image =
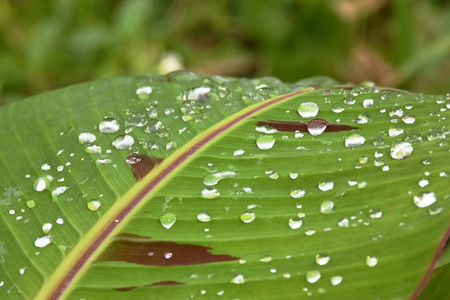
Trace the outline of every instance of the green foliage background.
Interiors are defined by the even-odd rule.
[[[450,5],[449,1],[377,0],[358,1],[354,0],[308,0],[302,1],[216,0],[212,1],[190,0],[51,0],[0,0],[0,106],[37,93],[80,82],[126,74],[159,73],[166,71],[161,64],[162,58],[171,50],[182,58],[186,69],[200,73],[251,77],[273,75],[285,81],[293,81],[313,75],[328,75],[342,82],[372,80],[381,85],[398,87],[428,93],[443,94],[448,92],[448,76],[450,69]]]

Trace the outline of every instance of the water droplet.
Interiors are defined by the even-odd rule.
[[[316,270],[311,270],[313,271],[308,271],[306,274],[306,278],[309,283],[314,283],[318,281],[321,277],[321,273],[320,272]]]
[[[413,114],[409,113],[405,114],[402,118],[402,121],[406,124],[413,124],[415,121],[415,116]]]
[[[214,189],[206,188],[208,189],[203,189],[201,194],[203,198],[208,199],[212,199],[217,197],[221,195],[220,194],[217,189],[212,188]]]
[[[47,235],[45,236],[39,237],[35,240],[34,245],[38,248],[43,248],[50,244],[51,242],[51,236]]]
[[[110,118],[106,118],[100,122],[99,125],[99,131],[102,133],[114,133],[118,131],[120,127],[120,126],[117,120]]]
[[[254,129],[258,132],[266,134],[273,134],[278,132],[278,130],[272,127],[263,125],[264,126],[258,126]]]
[[[262,150],[267,150],[272,148],[275,143],[275,139],[273,136],[269,135],[265,135],[263,136],[259,136],[257,139],[256,143],[258,148]]]
[[[64,224],[64,219],[62,218],[58,218],[56,221],[56,223],[60,225]]]
[[[82,132],[84,133],[80,133],[78,139],[80,144],[91,143],[96,141],[96,136],[93,134],[89,132]]]
[[[414,130],[410,130],[406,132],[406,134],[405,141],[413,143],[422,142],[423,139],[421,134],[418,132]]]
[[[305,196],[306,193],[304,189],[300,187],[295,187],[297,188],[292,189],[290,193],[290,195],[291,197],[296,199]]]
[[[333,189],[334,185],[334,183],[332,179],[328,178],[324,178],[319,182],[318,187],[321,191],[328,191]]]
[[[134,138],[128,135],[121,135],[114,139],[114,140],[112,143],[113,146],[117,149],[124,150],[129,149],[133,146],[134,142]]]
[[[166,259],[170,259],[173,255],[173,253],[169,251],[167,251],[163,253],[164,258]]]
[[[152,92],[152,88],[149,86],[144,86],[142,87],[141,87],[136,90],[136,94],[140,100],[145,100],[149,99],[149,96]]]
[[[323,214],[332,214],[333,212],[334,206],[334,202],[330,200],[325,200],[327,201],[323,201],[320,206],[320,212]]]
[[[369,212],[369,217],[373,219],[377,219],[382,217],[382,211],[378,209],[370,209]]]
[[[177,219],[175,214],[171,213],[166,213],[160,217],[160,222],[163,227],[167,229],[170,229],[175,223]]]
[[[261,258],[260,257],[260,262],[262,262],[267,263],[272,261],[274,259],[270,256],[265,256]]]
[[[87,204],[88,209],[92,211],[96,211],[100,208],[101,204],[101,202],[97,200],[93,199],[94,200],[90,200]]]
[[[32,208],[36,207],[34,206],[36,205],[34,200],[28,200],[26,203],[27,207]]]
[[[306,229],[304,233],[306,234],[304,235],[310,236],[315,234],[316,232],[317,231],[313,228],[310,228]]]
[[[372,99],[367,99],[363,100],[363,107],[366,108],[372,107],[374,103],[374,100]]]
[[[330,260],[330,256],[328,254],[320,253],[321,254],[317,254],[315,258],[317,264],[320,265],[326,265]]]
[[[139,154],[133,153],[129,155],[128,155],[126,159],[126,163],[130,165],[133,165],[139,163],[141,160],[141,158]]]
[[[370,267],[373,267],[377,265],[378,261],[378,259],[376,257],[368,256],[366,258],[366,265]]]
[[[36,179],[33,184],[33,189],[36,191],[40,192],[45,190],[46,188],[47,190],[47,183],[48,185],[47,179],[43,177],[40,177]]]
[[[446,138],[446,134],[445,134],[444,130],[443,130],[439,128],[433,128],[435,129],[430,129],[427,133],[427,139],[430,141],[432,141],[444,139]]]
[[[256,217],[254,212],[251,212],[247,211],[240,215],[240,217],[241,221],[245,223],[249,223],[253,221]]]
[[[203,184],[207,186],[213,186],[217,184],[220,180],[231,177],[235,176],[237,174],[233,171],[222,171],[224,172],[219,172],[205,176],[203,179]]]
[[[97,165],[105,165],[110,163],[113,161],[110,159],[97,159],[96,162]]]
[[[47,171],[51,169],[50,165],[46,163],[47,164],[43,164],[41,167],[41,170]]]
[[[398,160],[407,158],[412,154],[413,150],[413,145],[408,142],[401,142],[393,145],[390,150],[390,154],[393,159],[397,159]]]
[[[43,223],[42,230],[44,233],[49,233],[49,232],[51,229],[52,228],[52,224],[50,223],[45,223],[44,225]]]
[[[422,192],[415,196],[414,197],[414,202],[417,207],[422,208],[427,207],[436,202],[436,197],[434,193],[432,192]]]
[[[302,220],[298,217],[294,217],[289,220],[288,224],[291,229],[297,229],[301,227],[302,225]]]
[[[300,116],[304,118],[311,118],[315,117],[318,113],[319,112],[319,108],[317,104],[313,102],[305,102],[301,104],[298,109],[297,109]]]
[[[339,285],[342,282],[343,278],[342,276],[337,276],[339,275],[331,277],[331,281],[330,279],[332,285],[335,286]]]
[[[243,275],[240,274],[236,276],[237,277],[232,278],[230,282],[234,284],[241,284],[245,283],[245,279]]]
[[[342,104],[338,103],[334,104],[332,107],[332,111],[335,113],[339,113],[343,112],[345,108],[344,107]]]
[[[240,149],[236,150],[235,150],[233,154],[233,156],[240,156],[244,154],[245,152],[244,150]]]
[[[361,113],[357,118],[357,123],[360,124],[366,124],[372,121],[372,118],[370,114],[366,113]]]
[[[346,218],[341,219],[338,223],[338,226],[342,228],[348,227],[349,225],[349,220]]]
[[[201,222],[210,222],[212,219],[211,215],[209,215],[209,214],[205,212],[202,212],[197,215],[197,219]]]
[[[313,136],[317,136],[323,133],[326,129],[329,124],[327,121],[320,119],[312,119],[306,124],[308,132]]]
[[[389,128],[388,133],[390,137],[393,137],[403,134],[404,130],[402,127],[395,125],[394,125]]]
[[[423,179],[419,180],[418,184],[420,187],[424,187],[428,185],[429,183],[429,181],[425,178],[421,178]]]
[[[355,147],[363,145],[365,142],[365,138],[362,136],[356,133],[351,133],[345,140],[345,146],[348,147]]]
[[[291,172],[289,175],[290,178],[292,179],[296,179],[298,177],[298,173],[294,172]]]
[[[444,208],[441,206],[435,206],[437,207],[430,208],[428,211],[429,215],[436,215],[442,212]]]

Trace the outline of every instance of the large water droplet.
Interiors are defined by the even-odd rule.
[[[243,275],[240,274],[238,275],[233,278],[232,278],[230,282],[234,284],[241,284],[245,283],[245,279]]]
[[[160,222],[163,227],[167,229],[170,229],[175,223],[177,219],[175,214],[171,213],[166,213],[160,217]]]
[[[306,274],[306,278],[309,283],[314,283],[318,281],[321,277],[321,273],[317,270],[311,270],[313,271],[308,271]]]
[[[40,237],[39,237],[35,240],[34,245],[39,248],[41,248],[45,247],[51,243],[51,236],[47,235],[46,236]]]
[[[273,136],[269,135],[265,135],[263,136],[259,136],[256,141],[257,147],[262,150],[267,150],[272,148],[275,143],[275,139]]]
[[[297,229],[301,227],[302,225],[302,220],[298,217],[294,217],[290,219],[288,224],[291,229]]]
[[[300,187],[295,187],[297,188],[292,189],[290,193],[290,195],[291,197],[296,199],[305,196],[306,193],[304,189]]]
[[[129,135],[119,135],[112,143],[112,145],[117,149],[124,150],[129,149],[133,146],[134,142],[134,138]]]
[[[368,256],[366,258],[366,265],[370,267],[373,267],[377,265],[378,261],[378,259],[376,257]]]
[[[120,127],[120,126],[117,120],[109,118],[106,118],[99,123],[99,131],[103,133],[114,133],[118,131]]]
[[[91,143],[96,141],[96,136],[93,134],[89,132],[82,132],[84,133],[80,133],[78,139],[80,144]]]
[[[365,142],[365,138],[362,136],[356,133],[351,133],[345,140],[345,146],[348,147],[355,147],[363,145]]]
[[[306,124],[308,132],[313,136],[317,136],[323,133],[326,129],[329,124],[327,121],[320,119],[312,119]]]
[[[414,202],[417,207],[422,208],[427,207],[436,202],[436,197],[434,193],[432,192],[422,192],[415,196],[414,197]]]
[[[253,221],[256,217],[254,212],[249,212],[247,211],[240,215],[240,217],[241,221],[245,223],[249,223]]]
[[[304,118],[310,118],[314,117],[318,114],[319,110],[319,108],[317,104],[313,102],[304,102],[299,106],[298,111],[299,115]]]
[[[408,142],[401,142],[393,145],[390,150],[390,154],[393,159],[397,159],[398,160],[407,158],[412,154],[413,150],[413,145]]]
[[[334,202],[330,200],[325,200],[327,201],[323,201],[320,206],[320,212],[323,214],[329,214],[333,213],[334,206]]]
[[[209,215],[209,214],[205,212],[202,212],[197,215],[197,219],[201,222],[210,222],[212,219],[211,215]]]
[[[224,172],[219,172],[205,176],[203,179],[203,184],[207,186],[212,186],[216,185],[219,181],[225,178],[227,178],[235,176],[237,174],[233,171],[222,171]]]
[[[330,261],[330,257],[329,255],[324,253],[319,253],[321,254],[317,254],[315,258],[317,264],[320,265],[325,265]]]
[[[321,191],[328,191],[333,189],[334,185],[334,183],[332,179],[328,178],[324,178],[319,182],[318,187]]]

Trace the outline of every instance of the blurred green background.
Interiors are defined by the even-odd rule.
[[[378,0],[307,0],[303,1],[285,0],[44,0],[0,0],[0,106],[32,95],[63,86],[91,80],[131,74],[162,73],[181,68],[200,73],[252,77],[271,75],[286,81],[295,81],[309,76],[322,75],[330,76],[342,82],[371,80],[383,86],[398,87],[426,93],[442,94],[450,91],[450,1]]]

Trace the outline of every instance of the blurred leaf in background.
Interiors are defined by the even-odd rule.
[[[49,1],[31,0],[0,0],[0,106],[40,92],[80,82],[126,74],[163,73],[176,69],[185,68],[198,73],[250,77],[272,75],[286,81],[293,81],[310,76],[323,75],[331,76],[342,82],[372,80],[380,85],[389,86],[436,94],[449,92],[447,75],[450,71],[450,3],[446,1],[384,0],[312,0],[300,1],[218,0],[212,1],[190,0],[53,0]]]

